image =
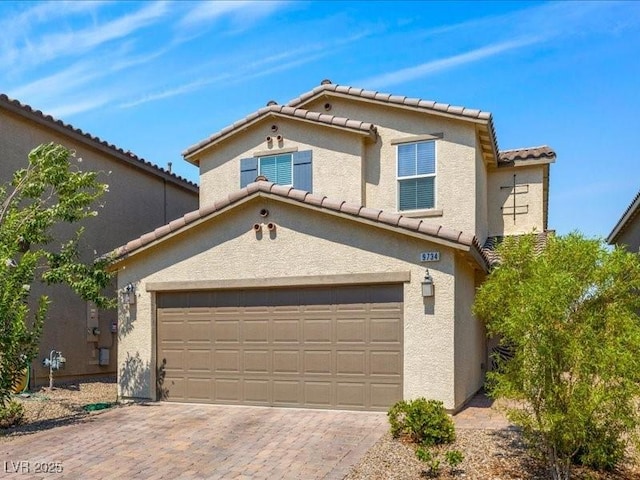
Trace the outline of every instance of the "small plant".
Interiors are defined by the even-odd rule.
[[[0,405],[0,428],[7,428],[18,425],[22,422],[24,415],[24,409],[22,405],[14,400],[7,402],[4,406]]]
[[[463,453],[458,450],[450,450],[445,453],[445,459],[450,468],[452,472],[461,464],[464,458]]]
[[[425,463],[427,468],[427,474],[432,477],[436,477],[439,476],[440,470],[440,460],[425,446],[419,446],[416,450],[416,457],[421,461]]]
[[[401,401],[392,406],[388,413],[392,436],[396,438],[403,436],[407,436],[415,443],[426,446],[450,443],[455,440],[455,428],[453,422],[446,412],[442,402],[423,398],[419,398],[411,401]]]

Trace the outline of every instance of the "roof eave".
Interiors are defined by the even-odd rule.
[[[626,210],[616,224],[606,239],[609,244],[615,244],[619,236],[626,227],[627,225],[636,214],[640,213],[640,192],[639,192]]]
[[[268,111],[242,125],[227,132],[223,135],[210,141],[206,140],[186,149],[182,154],[185,160],[197,166],[199,165],[199,156],[209,149],[223,142],[269,117],[277,117],[288,120],[300,121],[322,127],[333,128],[349,133],[353,133],[373,142],[377,141],[377,131],[374,126],[370,129],[360,129],[334,124],[325,123],[308,118],[284,114],[280,112]]]
[[[520,160],[502,161],[498,162],[498,168],[521,167],[533,166],[540,165],[548,165],[556,162],[556,158],[555,156],[551,158],[544,158],[532,159]]]
[[[170,182],[184,189],[195,193],[199,193],[199,187],[193,183],[145,160],[133,154],[128,153],[121,149],[109,144],[105,141],[98,139],[63,122],[19,102],[2,95],[0,99],[0,107],[12,113],[81,143],[92,149],[116,158],[133,167]]]

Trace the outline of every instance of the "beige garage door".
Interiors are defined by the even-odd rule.
[[[170,401],[370,410],[383,410],[402,398],[403,345],[402,330],[402,284],[350,287],[282,289],[260,289],[157,294],[157,336],[158,386],[160,397]]]

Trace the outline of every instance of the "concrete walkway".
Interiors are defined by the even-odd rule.
[[[86,421],[35,433],[0,439],[0,478],[19,479],[148,479],[342,479],[350,469],[388,429],[386,415],[379,413],[161,403],[127,406],[90,416]],[[62,473],[45,473],[42,466],[50,471],[62,469]]]

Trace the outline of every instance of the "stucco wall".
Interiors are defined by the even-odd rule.
[[[59,143],[76,152],[75,160],[80,169],[100,171],[100,181],[109,184],[109,191],[101,200],[102,208],[97,208],[99,216],[83,222],[86,229],[82,244],[84,260],[94,258],[95,252],[102,254],[197,207],[197,193],[185,189],[163,179],[124,164],[120,161],[70,138],[8,112],[0,109],[0,182],[8,181],[15,170],[26,166],[28,153],[42,143],[53,142]],[[115,335],[110,334],[110,324],[117,319],[116,311],[104,311],[99,313],[100,335],[87,341],[87,305],[65,286],[46,287],[36,284],[32,290],[34,299],[44,293],[48,294],[52,301],[40,344],[40,353],[34,362],[37,383],[48,382],[48,371],[41,366],[41,361],[53,349],[62,351],[67,360],[66,369],[55,373],[57,379],[76,377],[81,375],[115,373],[117,364]],[[109,367],[97,366],[97,347],[112,348]],[[58,228],[61,237],[70,238],[73,230],[69,228]]]
[[[476,221],[476,229],[475,234],[481,245],[487,238],[489,229],[488,210],[488,175],[487,168],[484,161],[481,149],[477,147],[475,157],[476,192],[476,211],[475,215]]]
[[[147,282],[268,278],[313,275],[332,275],[411,271],[411,282],[404,284],[404,398],[423,396],[442,400],[447,408],[455,407],[454,378],[454,255],[449,248],[410,237],[275,200],[256,197],[207,222],[128,259],[117,274],[120,289],[130,282],[137,286],[137,301],[130,311],[122,311],[119,338],[119,386],[121,396],[150,398],[155,395],[155,330],[154,294],[146,291]],[[269,220],[278,224],[275,235],[266,234],[259,239],[251,228],[254,223],[263,221],[258,212],[262,207],[270,210]],[[424,276],[425,266],[429,267],[435,283],[435,297],[426,299],[421,296],[421,282]],[[419,263],[419,253],[426,250],[441,251],[441,261],[427,265]]]
[[[627,250],[633,253],[638,253],[640,248],[640,214],[637,214],[629,223],[619,236],[616,243],[619,245],[624,245]]]
[[[482,387],[486,365],[485,329],[480,321],[472,315],[472,308],[475,297],[476,282],[482,279],[476,279],[476,271],[470,266],[466,260],[457,256],[455,263],[455,404],[456,408],[461,406],[476,392]]]
[[[318,99],[305,105],[306,109],[324,112],[324,104],[330,102],[332,107],[328,114],[370,122],[378,127],[379,139],[377,144],[366,144],[365,173],[367,206],[391,212],[397,212],[397,145],[390,144],[392,140],[423,134],[442,133],[444,137],[436,141],[436,211],[441,210],[442,214],[435,215],[428,211],[417,212],[411,215],[439,225],[444,225],[467,232],[477,233],[476,216],[477,189],[483,186],[476,183],[476,133],[473,123],[408,110],[403,108],[376,105],[372,103],[332,97]]]
[[[312,172],[314,192],[358,204],[363,203],[361,183],[363,137],[356,133],[344,132],[334,128],[318,126],[303,122],[269,117],[205,152],[200,161],[200,205],[206,205],[219,199],[240,188],[240,159],[254,156],[256,152],[277,151],[283,149],[296,148],[300,151],[312,150]],[[275,136],[271,129],[272,124],[278,126],[277,135],[283,135],[283,141],[279,143],[275,140],[270,144],[264,139],[268,136]]]
[[[506,167],[494,168],[489,171],[488,182],[488,192],[489,236],[522,234],[534,231],[540,232],[544,231],[544,218],[543,183],[544,165],[516,167]],[[513,202],[512,186],[514,173],[516,175],[517,193],[516,198],[517,214],[514,219],[512,212]],[[502,206],[507,209],[503,214]]]

